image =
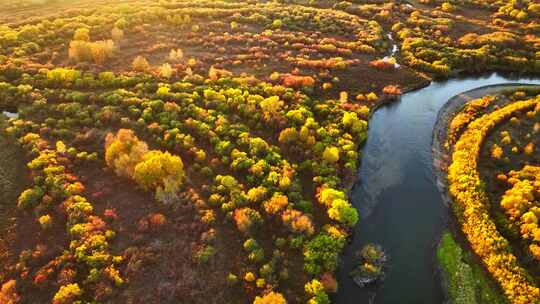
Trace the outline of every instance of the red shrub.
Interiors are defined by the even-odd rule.
[[[46,281],[48,280],[47,276],[43,273],[39,273],[35,275],[33,282],[35,285],[40,287],[45,285]]]
[[[322,283],[322,284],[325,290],[330,293],[334,293],[337,292],[338,286],[338,284],[336,280],[331,273],[327,272],[321,276],[320,282]]]
[[[155,229],[160,227],[166,224],[167,223],[167,219],[166,218],[163,214],[158,213],[152,214],[148,217],[148,219],[149,227]]]
[[[112,208],[114,209],[106,209],[104,212],[104,217],[109,220],[117,220],[118,218],[118,216],[116,212],[116,209]]]

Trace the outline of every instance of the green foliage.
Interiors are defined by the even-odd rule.
[[[194,257],[195,261],[199,263],[207,263],[216,253],[216,249],[212,246],[208,245],[201,248],[195,252]]]
[[[498,303],[502,304],[506,302],[494,284],[486,275],[481,266],[476,264],[453,238],[449,232],[445,232],[437,249],[437,258],[443,270],[446,287],[453,303],[465,303],[469,304],[476,303]]]
[[[360,120],[355,112],[345,112],[343,116],[342,121],[343,125],[348,128],[354,133],[352,134],[357,134],[359,135],[363,133],[367,132],[367,122],[363,120]]]
[[[37,186],[26,190],[21,193],[18,199],[18,207],[22,209],[30,209],[34,207],[39,204],[39,202],[43,196],[45,192],[39,187]]]
[[[69,284],[61,286],[57,293],[55,294],[53,299],[52,302],[54,304],[70,304],[82,296],[83,292],[77,283],[73,283],[75,284]]]
[[[350,227],[354,227],[358,220],[358,213],[356,209],[350,205],[347,201],[341,199],[337,199],[332,202],[332,205],[330,209],[328,209],[328,214],[330,218],[338,221]]]
[[[59,85],[66,85],[74,83],[77,80],[81,77],[81,73],[79,71],[72,69],[58,68],[53,69],[47,72],[47,78],[52,84]]]
[[[250,238],[245,241],[243,245],[244,249],[248,251],[249,252],[251,252],[259,248],[259,246],[256,240],[252,238]]]
[[[228,285],[232,286],[237,284],[238,282],[238,277],[235,275],[231,273],[230,272],[227,276],[227,281]]]
[[[310,298],[307,303],[310,304],[330,304],[331,302],[329,298],[329,297],[325,291],[323,284],[318,280],[314,279],[309,282],[305,284],[304,288],[306,293]]]
[[[338,237],[334,237],[326,233],[322,233],[317,235],[311,240],[304,245],[304,267],[307,272],[313,275],[317,275],[327,271],[334,271],[338,263],[339,254],[345,244],[345,239]]]

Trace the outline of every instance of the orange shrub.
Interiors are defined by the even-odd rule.
[[[275,193],[270,200],[266,201],[263,206],[266,212],[270,214],[275,214],[282,210],[283,209],[288,205],[288,197],[285,195],[277,193]]]
[[[296,88],[305,88],[312,87],[315,83],[315,81],[313,77],[309,76],[300,76],[289,74],[287,74],[283,76],[282,80],[282,84],[287,87]]]

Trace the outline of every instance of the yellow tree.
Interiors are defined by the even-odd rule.
[[[261,297],[257,296],[254,301],[253,304],[286,304],[287,302],[283,296],[282,294],[275,292],[272,291]]]
[[[150,151],[144,155],[143,160],[135,166],[134,174],[134,178],[137,183],[146,190],[153,189],[157,189],[158,187],[167,188],[171,191],[175,191],[179,189],[184,177],[184,170],[183,163],[180,157],[171,154],[167,152],[155,151]]]
[[[105,149],[106,147],[105,155],[105,159],[108,166],[114,169],[116,174],[124,177],[133,178],[134,170],[136,165],[143,160],[144,155],[148,152],[148,148],[146,144],[138,139],[132,130],[124,129],[120,129],[116,135],[109,133],[106,138]]]

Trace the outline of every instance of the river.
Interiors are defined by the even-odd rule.
[[[436,178],[433,171],[432,148],[432,132],[439,110],[451,97],[469,90],[488,85],[508,83],[523,83],[540,84],[540,78],[511,78],[494,73],[486,76],[463,77],[445,81],[431,83],[428,87],[405,94],[398,101],[380,108],[374,113],[370,121],[368,139],[362,150],[361,164],[359,170],[359,180],[352,190],[352,203],[360,212],[360,221],[356,227],[351,244],[345,249],[338,274],[339,288],[338,292],[333,298],[333,303],[342,304],[384,303],[389,304],[427,304],[442,303],[444,298],[436,263],[435,255],[437,242],[443,230],[447,227],[450,211],[443,203],[441,195],[436,185]],[[354,284],[349,274],[357,262],[354,253],[367,243],[379,243],[390,257],[384,282],[376,288],[363,289]]]

